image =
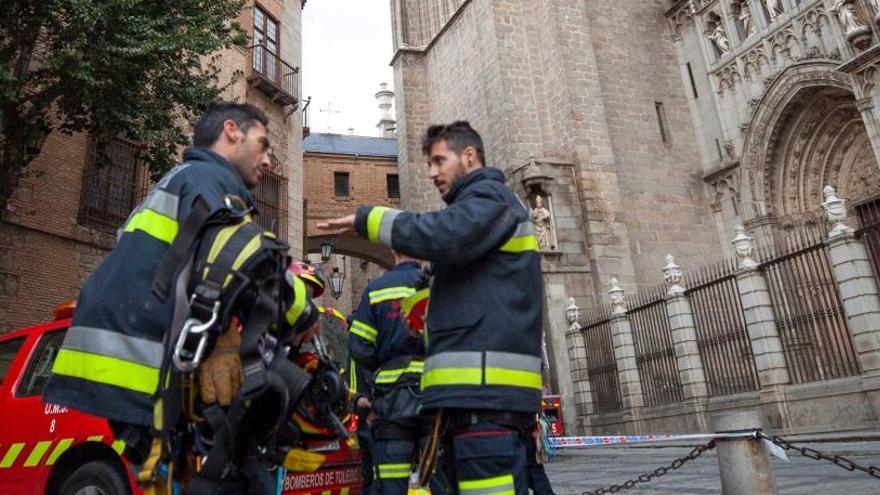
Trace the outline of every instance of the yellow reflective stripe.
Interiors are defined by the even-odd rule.
[[[476,385],[478,386],[482,384],[482,369],[477,367],[469,367],[467,368],[444,368],[434,369],[424,372],[421,383],[423,388],[434,386],[457,385]]]
[[[49,466],[53,465],[56,461],[72,444],[74,439],[70,438],[66,438],[61,440],[56,446],[46,461],[45,465]]]
[[[504,252],[515,253],[530,251],[537,251],[539,247],[538,241],[534,235],[530,234],[525,236],[511,238],[506,243],[501,246],[500,250]]]
[[[346,488],[342,488],[340,492],[340,495],[349,495],[350,490],[349,489],[348,487],[344,487]]]
[[[178,224],[177,220],[166,216],[149,209],[145,209],[132,216],[132,217],[127,223],[124,230],[126,232],[132,232],[136,230],[140,230],[157,239],[170,244],[176,236],[178,229]]]
[[[354,360],[350,359],[349,368],[350,391],[354,392],[358,392],[357,391],[356,364]]]
[[[429,297],[430,297],[430,288],[426,288],[416,292],[402,301],[401,306],[402,310],[407,314],[411,312],[413,307],[419,302]]]
[[[215,238],[208,255],[207,260],[208,263],[213,263],[228,241],[246,222],[242,222],[237,224],[222,228],[218,233]]]
[[[41,441],[33,448],[28,456],[25,461],[23,467],[32,467],[37,465],[42,458],[45,453],[51,445],[53,441]]]
[[[364,339],[371,343],[375,343],[377,338],[378,333],[376,329],[358,320],[353,320],[350,330],[350,333],[354,334]]]
[[[367,237],[370,242],[378,242],[378,237],[383,215],[389,208],[378,206],[377,207],[373,207],[368,215],[367,222]]]
[[[121,455],[124,450],[126,446],[124,441],[122,440],[115,440],[111,445],[111,447],[116,453]]]
[[[414,288],[405,286],[399,286],[397,287],[391,287],[370,292],[368,296],[370,304],[377,304],[384,301],[395,299],[403,299],[412,295],[416,292]]]
[[[378,469],[379,479],[391,479],[408,478],[411,471],[411,467],[409,463],[398,463],[394,464],[379,464]]]
[[[257,234],[247,243],[238,255],[233,263],[232,268],[233,270],[237,270],[252,256],[258,251],[262,243],[262,234]]]
[[[24,443],[13,443],[9,448],[4,456],[0,462],[0,468],[9,468],[13,464],[25,445]]]
[[[405,368],[383,370],[378,373],[376,378],[375,383],[380,384],[395,383],[403,374],[410,373],[422,373],[424,370],[424,362],[420,361],[413,361]]]
[[[511,494],[515,493],[514,488],[514,479],[512,474],[506,474],[501,476],[486,479],[470,480],[465,480],[459,481],[459,489],[462,495],[469,493],[478,492],[480,495]]]
[[[87,437],[86,441],[101,442],[103,439],[103,435],[95,435]]]
[[[145,394],[151,394],[156,391],[159,381],[159,369],[112,357],[65,349],[61,349],[58,354],[53,367],[53,373],[118,387]]]
[[[486,385],[492,385],[513,386],[527,388],[542,390],[542,377],[540,373],[529,371],[500,368],[486,367]]]
[[[293,284],[293,303],[286,313],[286,319],[289,325],[295,325],[305,309],[307,297],[307,289],[304,282],[296,276],[291,277]]]

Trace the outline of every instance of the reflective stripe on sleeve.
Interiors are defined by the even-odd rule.
[[[534,235],[534,228],[529,220],[520,223],[511,238],[500,247],[500,250],[504,252],[515,253],[530,251],[536,251],[540,248],[537,239]]]
[[[367,237],[370,242],[379,242],[391,246],[392,240],[392,233],[393,223],[396,218],[401,212],[401,210],[378,206],[372,208],[367,218]]]
[[[375,381],[376,384],[385,384],[394,383],[404,374],[410,373],[421,374],[424,370],[424,362],[413,360],[405,368],[401,368],[382,370],[377,374]]]
[[[371,305],[390,300],[399,299],[403,299],[415,294],[416,290],[414,288],[405,286],[399,286],[395,287],[390,287],[369,292],[369,301]]]
[[[161,343],[135,337],[104,329],[82,326],[72,326],[68,331],[63,344],[63,348],[88,353],[112,357],[138,364],[155,368],[159,368],[162,362],[164,350]]]
[[[159,368],[148,366],[113,357],[95,354],[62,348],[58,353],[52,371],[57,374],[114,386],[140,393],[151,394],[156,391],[159,381]]]
[[[144,209],[131,217],[124,228],[124,232],[128,233],[136,230],[140,230],[153,237],[163,242],[170,244],[176,236],[178,229],[178,224],[177,220],[166,216],[149,209]]]
[[[358,336],[371,343],[375,344],[377,339],[378,334],[377,330],[370,326],[358,320],[353,320],[350,330],[350,334],[351,333]]]
[[[354,393],[358,392],[356,370],[356,364],[354,360],[350,358],[349,363],[349,385],[350,391]]]
[[[515,491],[513,474],[506,474],[501,476],[486,479],[468,480],[459,481],[459,490],[461,495],[513,495]]]

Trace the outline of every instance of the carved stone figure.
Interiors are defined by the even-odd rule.
[[[866,0],[868,4],[872,7],[873,10],[875,15],[880,15],[880,0]]]
[[[612,278],[609,282],[609,290],[608,292],[610,299],[613,315],[621,315],[626,314],[627,310],[625,303],[625,290],[619,286],[619,282],[616,278]]]
[[[829,185],[823,189],[825,200],[821,205],[826,214],[826,220],[832,225],[832,229],[828,235],[829,238],[852,233],[854,230],[846,225],[847,213],[845,205],[846,201],[838,197],[835,188]]]
[[[752,14],[749,5],[747,1],[743,1],[740,5],[740,14],[738,18],[741,21],[746,38],[751,35],[755,32],[755,26],[752,20]]]
[[[730,46],[729,39],[723,26],[719,21],[715,26],[714,31],[707,37],[712,40],[721,53],[722,55],[726,54],[730,52]]]
[[[667,294],[671,296],[679,296],[684,294],[685,290],[681,285],[683,278],[683,273],[680,266],[675,263],[675,259],[671,254],[665,258],[666,264],[662,270],[664,274],[664,278],[668,286]]]
[[[848,0],[837,0],[831,10],[837,14],[839,22],[846,35],[850,35],[866,27],[866,26],[861,20],[855,6]]]
[[[543,199],[539,194],[535,198],[535,206],[530,213],[530,219],[533,224],[536,236],[540,249],[545,250],[554,249],[553,243],[552,218],[550,211],[544,207]]]
[[[568,298],[569,304],[565,311],[566,317],[570,325],[569,330],[574,332],[580,329],[581,327],[579,320],[581,316],[580,307],[578,307],[573,297]]]
[[[764,3],[770,16],[771,22],[780,15],[784,13],[784,9],[782,5],[781,0],[764,0]]]
[[[743,225],[737,225],[736,230],[736,236],[732,241],[737,257],[739,261],[738,266],[741,269],[752,269],[758,266],[758,263],[753,259],[754,251],[754,238],[748,235]]]

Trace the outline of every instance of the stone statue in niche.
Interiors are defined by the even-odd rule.
[[[744,1],[740,3],[740,13],[738,18],[742,24],[745,37],[752,35],[755,31],[755,25],[752,20],[752,15],[748,1]]]
[[[719,19],[715,24],[712,32],[708,37],[716,46],[722,55],[730,53],[730,46],[729,39],[722,24]]]
[[[856,9],[855,5],[848,0],[838,0],[831,9],[831,11],[836,13],[840,24],[846,35],[850,35],[859,31],[867,27],[861,20]]]
[[[784,9],[782,5],[781,0],[763,0],[770,17],[770,20],[772,23],[775,18],[784,13]]]
[[[551,250],[556,248],[553,242],[553,227],[552,216],[549,210],[545,207],[543,198],[540,194],[536,194],[533,201],[534,205],[530,212],[530,219],[534,227],[536,240],[537,239],[540,250]]]

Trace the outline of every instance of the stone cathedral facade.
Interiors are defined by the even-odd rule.
[[[399,167],[404,208],[426,211],[443,205],[429,180],[419,141],[428,125],[466,118],[484,137],[488,164],[505,170],[510,184],[530,209],[541,240],[547,314],[545,325],[553,391],[562,394],[567,417],[574,418],[577,377],[572,377],[567,349],[565,309],[571,296],[587,308],[605,303],[611,278],[632,291],[661,282],[665,255],[673,253],[681,266],[696,268],[732,254],[731,238],[740,223],[766,246],[778,242],[779,232],[821,222],[822,187],[831,184],[854,210],[880,196],[880,69],[880,0],[391,0]]]

